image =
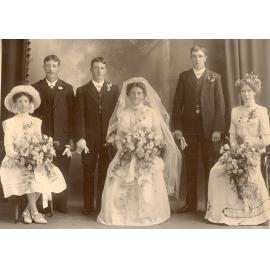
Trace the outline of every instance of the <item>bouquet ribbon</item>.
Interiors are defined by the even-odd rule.
[[[47,208],[48,206],[48,201],[51,201],[52,200],[52,196],[51,192],[47,193],[42,193],[42,202],[43,208]]]
[[[135,178],[135,173],[136,157],[134,156],[132,156],[129,167],[128,174],[126,178],[126,182],[129,183],[133,182]]]
[[[39,179],[42,185],[44,192],[42,192],[42,204],[43,208],[47,208],[48,206],[48,201],[51,200],[52,200],[52,195],[50,191],[50,184],[48,183],[46,177],[44,180],[44,176],[43,173],[45,173],[39,170],[37,168],[34,172],[35,179]]]

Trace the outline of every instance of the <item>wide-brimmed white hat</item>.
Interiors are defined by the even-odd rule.
[[[37,90],[33,87],[29,85],[18,85],[20,86],[15,86],[6,97],[4,103],[4,104],[8,111],[15,113],[14,112],[14,104],[13,97],[15,94],[22,93],[22,92],[32,96],[33,100],[32,102],[34,107],[34,110],[40,106],[41,102],[40,96]]]

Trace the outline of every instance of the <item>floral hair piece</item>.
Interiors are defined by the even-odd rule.
[[[262,83],[257,74],[256,76],[252,71],[250,74],[246,73],[244,77],[245,78],[239,79],[235,82],[235,86],[238,91],[242,91],[241,90],[243,86],[243,85],[247,85],[252,88],[253,91],[257,93],[260,92],[260,91],[262,87]]]

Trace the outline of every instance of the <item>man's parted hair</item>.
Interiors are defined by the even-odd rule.
[[[206,57],[207,55],[207,49],[204,47],[200,45],[194,45],[190,50],[190,55],[192,55],[192,52],[196,52],[200,50],[205,54]]]
[[[104,58],[102,57],[96,57],[92,59],[91,62],[91,68],[93,67],[94,63],[97,63],[95,62],[99,63],[99,62],[104,64],[105,66],[106,64],[106,62]]]
[[[49,61],[51,60],[58,63],[60,66],[60,60],[58,56],[54,55],[49,55],[45,57],[44,60],[44,64]]]

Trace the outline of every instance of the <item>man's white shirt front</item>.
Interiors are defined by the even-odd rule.
[[[197,79],[199,79],[203,74],[205,70],[205,66],[203,69],[197,70],[193,68],[193,71]]]
[[[47,85],[51,88],[55,87],[56,84],[58,80],[56,80],[53,82],[51,82],[46,79]]]
[[[97,90],[98,90],[99,93],[101,89],[103,87],[104,81],[104,80],[101,82],[97,82],[92,79],[92,82]]]

